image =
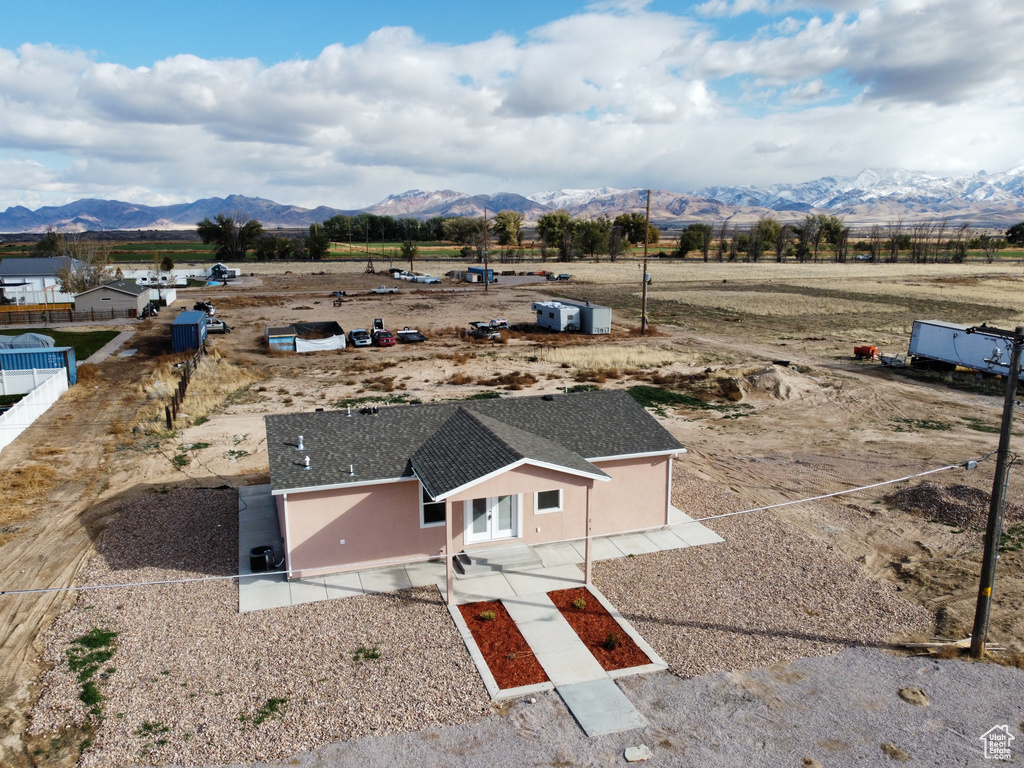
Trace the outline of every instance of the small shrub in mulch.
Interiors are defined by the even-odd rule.
[[[605,609],[597,599],[593,599],[585,587],[549,592],[548,596],[603,668],[608,671],[646,665],[650,663],[650,659],[622,629],[617,622]],[[581,599],[584,605],[582,609],[576,606]]]
[[[503,605],[498,601],[467,604],[458,607],[500,690],[514,688],[548,681],[548,677]]]

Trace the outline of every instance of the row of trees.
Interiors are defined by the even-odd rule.
[[[896,263],[902,255],[908,253],[911,263],[963,262],[968,250],[982,250],[989,261],[993,261],[999,249],[1006,247],[1012,232],[1024,246],[1024,222],[1008,231],[1006,239],[984,234],[970,236],[970,222],[953,225],[946,219],[905,224],[900,217],[883,225],[873,224],[864,237],[851,243],[851,231],[842,218],[823,214],[808,214],[800,224],[782,224],[770,216],[763,217],[745,229],[723,222],[716,227],[705,223],[690,224],[681,234],[676,255],[683,257],[692,252],[700,253],[704,259],[758,261],[768,258],[776,260],[818,261],[825,258],[843,263],[849,260],[851,247],[861,257],[878,262]]]
[[[258,220],[244,220],[240,217],[218,214],[212,222],[208,217],[197,224],[197,231],[204,244],[214,244],[216,248],[215,255],[221,261],[242,261],[251,250],[260,261],[302,259],[319,260],[328,256],[330,243],[324,225],[311,223],[306,237],[289,237],[267,234]]]
[[[849,260],[851,246],[860,257],[879,262],[895,262],[908,252],[911,263],[962,262],[968,250],[982,250],[990,262],[1006,244],[1024,245],[1024,221],[1008,229],[1006,239],[985,234],[971,235],[969,222],[953,225],[946,219],[904,224],[902,218],[871,226],[863,238],[851,243],[851,231],[841,216],[810,214],[797,224],[783,223],[768,215],[744,228],[725,221],[717,225],[696,222],[683,229],[673,255],[684,257],[695,252],[705,260],[786,261]],[[198,223],[198,232],[204,242],[217,245],[216,257],[224,261],[242,261],[251,250],[258,260],[321,259],[328,255],[331,242],[354,242],[403,241],[402,257],[415,255],[414,242],[443,241],[463,246],[463,256],[482,255],[484,247],[494,247],[498,261],[520,261],[524,242],[524,218],[518,211],[502,210],[492,218],[438,217],[423,221],[365,214],[349,217],[340,215],[311,226],[307,236],[295,238],[265,233],[259,221],[222,215]],[[562,262],[585,257],[597,259],[605,253],[614,261],[630,245],[659,244],[662,233],[652,225],[645,230],[645,216],[636,212],[592,219],[573,218],[564,208],[541,215],[536,227],[543,257],[553,251]]]

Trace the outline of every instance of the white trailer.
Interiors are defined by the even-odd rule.
[[[556,301],[547,301],[545,302],[534,302],[531,307],[536,313],[538,326],[561,332],[566,331],[578,331],[580,327],[580,308],[576,306],[569,306]]]
[[[968,326],[936,320],[914,320],[908,354],[913,360],[914,367],[938,370],[953,370],[958,367],[996,374],[1007,373],[1010,357],[1009,340],[979,330],[972,333],[967,333]]]

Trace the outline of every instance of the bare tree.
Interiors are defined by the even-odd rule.
[[[868,239],[869,250],[872,261],[877,263],[880,259],[884,237],[883,228],[877,224],[873,224],[869,230]]]
[[[970,222],[964,222],[958,226],[954,232],[954,236],[950,241],[952,248],[952,258],[955,263],[961,263],[965,260],[968,240],[967,233],[971,225]]]
[[[933,253],[933,261],[938,262],[939,247],[943,247],[945,255],[942,261],[949,262],[949,252],[948,245],[945,240],[945,233],[949,222],[948,218],[942,218],[933,224],[934,234],[935,249]]]
[[[58,235],[61,245],[57,255],[66,257],[66,262],[58,271],[56,276],[62,292],[73,295],[98,286],[110,281],[112,277],[109,246],[102,245],[94,241],[86,241],[78,233]]]
[[[728,221],[723,220],[719,230],[718,240],[717,259],[719,262],[723,261],[725,252],[730,238],[730,229]]]
[[[891,263],[897,263],[902,236],[903,225],[903,221],[902,217],[898,217],[896,221],[889,221],[886,226],[886,231],[890,253],[888,261]]]

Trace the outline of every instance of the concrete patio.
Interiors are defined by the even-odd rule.
[[[283,542],[269,485],[243,487],[239,489],[239,612],[264,610],[325,600],[396,591],[413,587],[436,586],[444,593],[446,588],[444,561],[397,564],[288,581],[282,571],[254,574],[250,569],[249,550],[254,546],[273,545],[276,559],[282,559]],[[531,548],[539,556],[542,568],[521,568],[517,566],[480,575],[459,576],[455,583],[456,603],[497,600],[584,585],[584,573],[578,566],[584,562],[584,541],[577,540],[536,546]],[[598,561],[723,542],[720,536],[673,507],[670,512],[671,525],[656,530],[595,538],[592,543],[594,561]],[[510,544],[509,551],[520,549],[521,545]]]

